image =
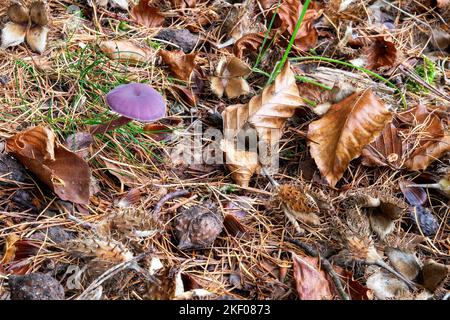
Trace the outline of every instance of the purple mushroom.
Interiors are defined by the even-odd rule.
[[[157,91],[148,85],[140,83],[130,83],[126,84],[120,85],[109,92],[106,97],[107,103],[111,110],[119,114],[120,117],[105,123],[94,126],[90,129],[91,134],[100,133],[104,133],[126,124],[133,120],[136,120],[142,122],[150,122],[155,121],[164,117],[166,112],[166,107],[164,99]]]

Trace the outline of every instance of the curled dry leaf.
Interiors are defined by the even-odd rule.
[[[318,258],[306,257],[300,257],[293,253],[292,252],[294,271],[294,276],[297,292],[301,300],[315,300],[332,299],[333,295],[326,275],[324,271],[318,269]]]
[[[392,116],[385,104],[373,93],[371,88],[360,94],[355,93],[338,103],[333,105],[327,113],[320,119],[313,122],[309,125],[308,134],[311,155],[314,159],[321,173],[333,188],[343,175],[351,160],[357,158],[361,153],[365,146],[375,140],[389,121],[391,121]]]
[[[196,67],[195,60],[197,53],[185,54],[182,50],[174,51],[160,50],[159,53],[163,59],[164,63],[168,65],[172,73],[179,79],[185,81],[189,81],[189,80],[194,69]]]
[[[396,47],[394,43],[385,39],[382,35],[374,39],[371,44],[367,49],[367,62],[366,69],[376,70],[381,67],[392,67],[396,61],[397,57],[397,51]]]
[[[262,31],[261,33],[250,33],[245,35],[235,42],[234,46],[233,47],[233,53],[237,58],[242,59],[242,58],[247,51],[250,52],[258,52],[260,47],[264,41],[265,35]],[[270,39],[266,40],[269,41]]]
[[[243,77],[248,76],[251,72],[249,66],[239,59],[235,57],[230,58],[222,57],[216,69],[216,76],[211,77],[211,89],[218,97],[222,97],[224,92],[228,98],[235,98],[250,93],[250,88],[247,82]]]
[[[56,143],[54,133],[50,129],[39,126],[21,132],[8,139],[6,147],[7,152],[11,153],[24,165],[43,182],[53,190],[57,196],[63,200],[70,201],[80,204],[87,204],[89,201],[89,190],[91,173],[88,164],[78,156],[64,147]]]
[[[160,27],[163,25],[165,18],[160,12],[159,8],[154,7],[150,6],[150,0],[140,0],[139,3],[132,8],[131,13],[132,17],[140,24],[147,27],[151,28]]]
[[[381,134],[377,139],[362,150],[362,164],[366,166],[389,166],[399,170],[402,166],[402,155],[403,157],[402,142],[397,127],[392,123],[388,123],[385,127]]]
[[[416,109],[412,126],[415,132],[405,143],[405,149],[412,151],[405,163],[406,168],[410,170],[423,170],[427,168],[429,164],[438,159],[450,150],[450,135],[448,129],[444,129],[441,120],[437,114],[429,112],[426,106],[420,104]]]
[[[258,167],[258,160],[265,166],[269,167],[272,163],[273,153],[278,151],[277,146],[281,133],[283,125],[288,118],[292,117],[298,107],[302,105],[303,101],[299,96],[294,75],[288,62],[282,70],[273,83],[264,89],[262,93],[254,97],[245,105],[235,105],[227,107],[223,112],[224,134],[225,139],[222,142],[222,149],[226,154],[226,162],[228,167],[232,173],[232,177],[240,186],[247,186],[251,177]],[[246,152],[245,143],[247,137],[252,143]],[[258,144],[260,155],[259,160],[256,151],[257,144]],[[255,142],[259,138],[259,143]]]
[[[143,48],[139,47],[132,42],[127,40],[120,40],[116,41],[102,41],[99,45],[101,50],[111,59],[121,61],[119,62],[132,63],[146,62],[153,56],[153,51],[148,48]]]
[[[318,11],[314,9],[308,9],[306,12],[295,39],[295,44],[301,51],[306,51],[316,46],[318,39],[318,33],[314,26],[314,21],[318,19],[320,15]],[[287,32],[290,37],[293,34],[295,27],[303,8],[303,4],[298,0],[283,0],[277,11],[278,18],[275,18],[281,21],[281,29]]]

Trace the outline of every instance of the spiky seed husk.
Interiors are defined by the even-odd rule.
[[[35,26],[37,27],[30,28],[26,35],[26,40],[31,49],[36,52],[41,53],[45,50],[47,38],[48,29],[47,27]]]
[[[320,225],[320,218],[316,215],[320,210],[316,202],[312,196],[308,194],[308,190],[306,189],[300,190],[302,188],[291,185],[280,185],[276,196],[279,200],[283,206],[283,209],[296,218],[302,221],[307,224],[312,225]]]
[[[30,20],[34,23],[40,26],[44,26],[48,24],[48,19],[47,6],[45,2],[38,0],[40,1],[35,1],[31,4],[30,9]]]
[[[28,9],[18,2],[14,2],[8,7],[7,14],[8,16],[12,22],[20,24],[26,24],[29,20],[29,13]]]
[[[92,258],[96,260],[101,261],[112,263],[119,263],[131,260],[134,257],[131,251],[126,248],[123,244],[117,241],[110,239],[104,239],[93,237],[89,237],[81,240],[75,240],[70,242],[68,246],[68,252],[76,256],[81,257]]]
[[[13,22],[10,22],[6,23],[2,31],[1,43],[1,47],[3,48],[7,48],[12,46],[16,46],[24,42],[26,34],[26,31],[27,27]]]

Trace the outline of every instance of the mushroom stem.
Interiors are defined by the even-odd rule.
[[[92,126],[89,128],[89,132],[93,135],[94,134],[103,134],[126,124],[132,121],[133,120],[129,118],[124,116],[120,116],[120,117],[104,123]]]

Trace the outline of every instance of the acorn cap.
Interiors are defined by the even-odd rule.
[[[144,122],[154,121],[164,117],[166,112],[166,107],[164,99],[161,94],[151,87],[145,84],[139,83],[131,83],[127,84],[124,84],[117,87],[109,92],[106,97],[107,103],[112,110],[125,117]]]

